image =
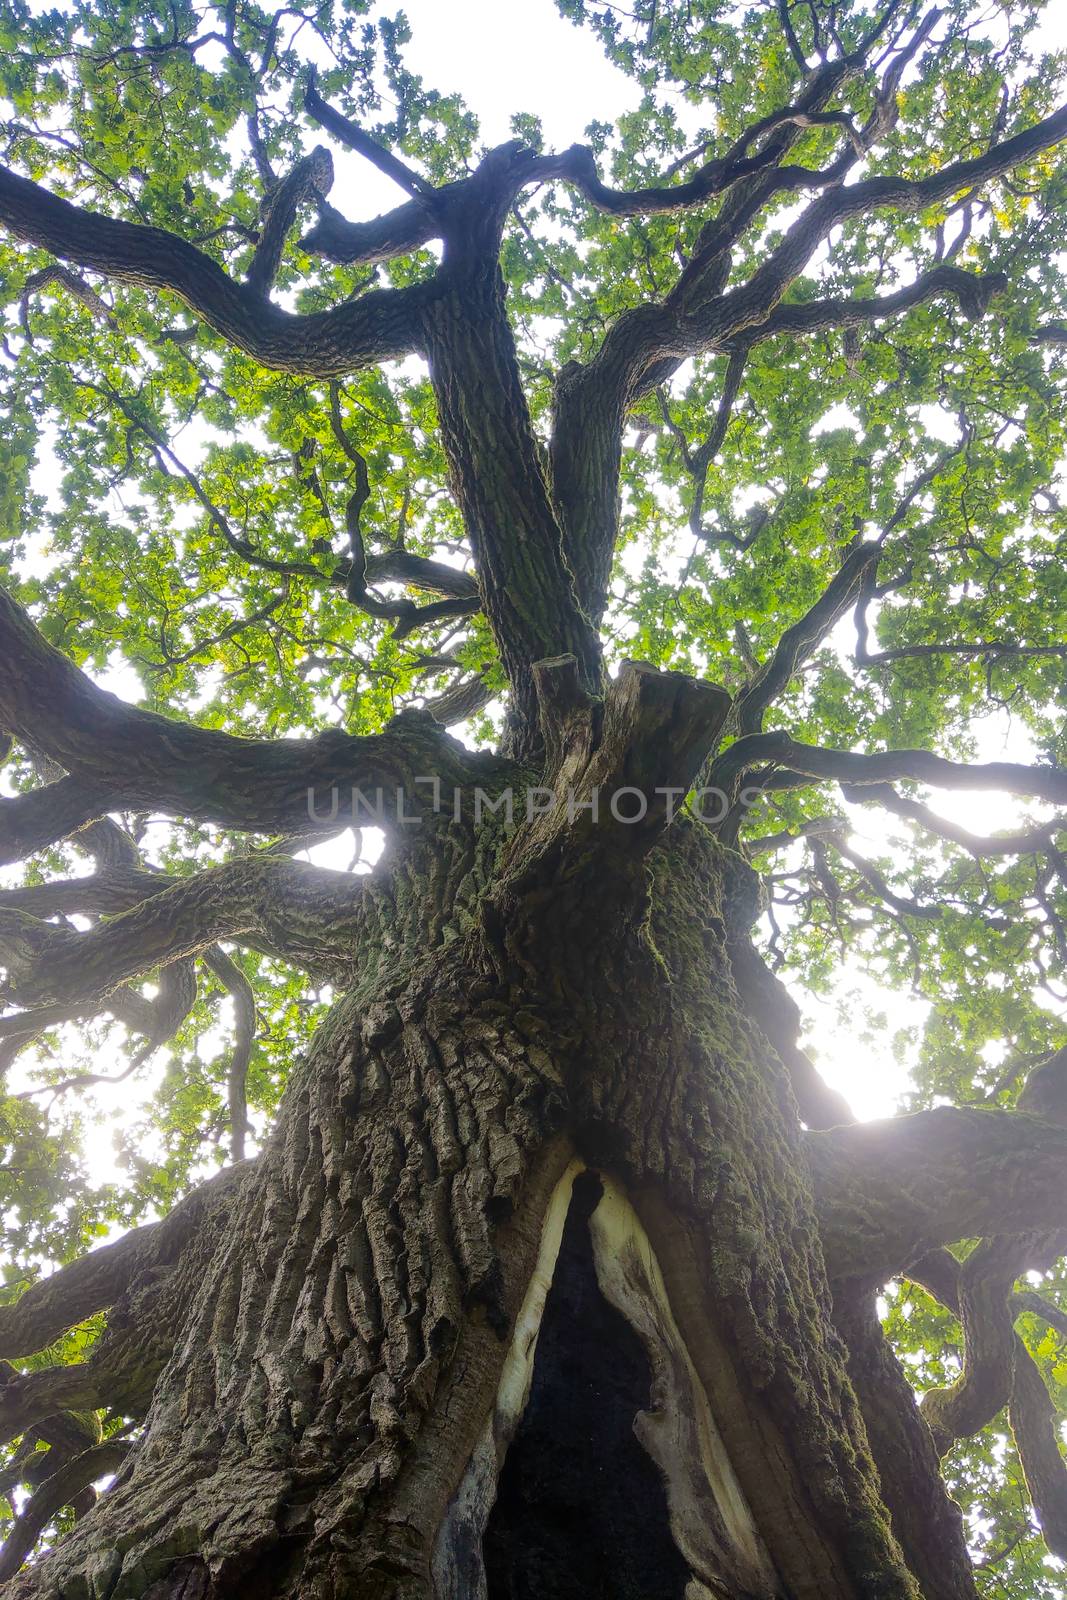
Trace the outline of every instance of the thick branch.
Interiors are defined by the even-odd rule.
[[[944,1388],[930,1390],[923,1396],[921,1408],[942,1456],[957,1439],[973,1436],[999,1413],[1012,1397],[1017,1341],[1009,1295],[1021,1269],[1019,1240],[1004,1237],[981,1240],[962,1265],[957,1278],[958,1314],[963,1334],[964,1350],[962,1369],[956,1382]]]
[[[600,639],[581,603],[563,549],[563,537],[521,379],[499,263],[500,236],[514,187],[526,168],[528,153],[514,145],[490,152],[451,209],[445,228],[446,247],[442,278],[447,290],[424,317],[424,334],[451,483],[470,539],[486,614],[513,692],[511,746],[520,755],[535,749],[538,713],[530,663],[562,654],[574,655],[587,690],[599,690],[602,671]]]
[[[207,1212],[225,1203],[249,1170],[247,1165],[228,1167],[185,1198],[160,1222],[147,1223],[73,1261],[29,1288],[15,1304],[0,1307],[0,1356],[16,1361],[46,1348],[69,1329],[117,1301],[137,1275],[174,1262],[199,1229]]]
[[[602,700],[587,693],[574,658],[560,657],[533,664],[546,760],[544,812],[517,834],[490,915],[506,924],[509,910],[520,896],[534,896],[546,910],[551,903],[551,886],[574,881],[584,864],[603,877],[617,864],[624,871],[642,860],[671,822],[726,714],[730,699],[721,687],[679,673],[659,672],[643,662],[624,661]]]
[[[56,1513],[74,1500],[88,1486],[96,1480],[117,1472],[131,1447],[128,1441],[108,1440],[64,1463],[34,1494],[10,1530],[0,1553],[0,1582],[4,1582],[15,1575],[31,1552],[38,1539]]]
[[[22,1375],[2,1370],[6,1363],[0,1363],[0,1443],[7,1444],[41,1419],[63,1412],[97,1411],[105,1404],[99,1376],[90,1361],[66,1365],[42,1367]]]
[[[0,960],[7,972],[6,995],[22,1008],[61,1004],[78,1013],[87,1005],[96,1005],[130,979],[190,956],[225,938],[249,937],[270,952],[319,970],[348,971],[346,940],[363,901],[360,879],[286,858],[262,855],[236,860],[172,884],[167,890],[81,934],[12,910],[0,910]]]
[[[396,581],[449,598],[473,602],[479,598],[477,579],[472,573],[433,558],[421,556],[399,548],[392,548],[381,552],[369,554],[366,559],[366,582],[371,583]]]
[[[0,865],[23,859],[54,842],[74,833],[119,804],[118,792],[104,784],[86,783],[84,779],[66,777],[42,787],[10,798],[0,798]]]
[[[356,738],[334,731],[310,740],[252,741],[173,721],[128,705],[98,687],[40,635],[21,608],[0,589],[0,726],[45,752],[72,775],[71,779],[6,803],[18,810],[17,827],[0,842],[0,854],[10,859],[29,837],[38,845],[58,818],[56,837],[110,809],[148,807],[214,822],[224,827],[282,834],[309,829],[309,793],[327,800],[335,787],[344,801],[354,783],[370,794],[382,788],[386,824],[395,806],[398,785],[405,788],[409,813],[419,801],[416,777],[432,773],[456,783],[483,778],[500,764],[491,757],[469,755],[424,714],[408,712],[395,719],[382,734]],[[56,807],[52,789],[63,791],[63,805]],[[0,828],[11,813],[0,811]]]
[[[801,1029],[800,1011],[785,985],[772,973],[746,934],[739,934],[728,928],[728,950],[734,979],[747,1013],[754,1018],[788,1071],[802,1120],[810,1128],[822,1129],[852,1122],[854,1118],[845,1098],[826,1083],[807,1054],[799,1048],[798,1040]]]
[[[937,1246],[981,1236],[1051,1232],[1067,1225],[1067,1129],[1025,1114],[968,1108],[942,1107],[913,1115],[806,1134],[805,1140],[812,1164],[824,1248],[830,1273],[836,1277],[861,1276],[881,1283]]]
[[[342,376],[362,366],[402,357],[417,349],[418,312],[434,295],[433,284],[419,284],[400,290],[376,290],[326,312],[297,316],[266,302],[254,286],[237,284],[214,260],[175,234],[86,211],[6,168],[0,167],[0,220],[15,237],[119,281],[174,292],[227,339],[270,368],[322,377]]]
[[[1049,1550],[1063,1560],[1067,1560],[1067,1465],[1059,1449],[1060,1419],[1041,1373],[1029,1352],[1019,1340],[1016,1355],[1014,1388],[1009,1411],[1009,1419],[1031,1501],[1037,1511],[1043,1537]]]

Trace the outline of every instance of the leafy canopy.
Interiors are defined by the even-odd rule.
[[[767,712],[767,726],[833,749],[922,748],[961,760],[997,753],[1006,724],[1022,760],[1064,764],[1065,518],[1057,490],[1065,424],[1061,345],[1040,335],[1064,315],[1062,232],[1067,172],[1053,149],[1010,178],[906,216],[879,210],[839,225],[790,290],[787,303],[889,294],[939,265],[1006,277],[990,314],[969,321],[954,298],[927,301],[886,322],[771,338],[752,348],[733,408],[720,412],[729,355],[698,356],[643,398],[626,419],[620,529],[604,631],[608,650],[742,687],[827,589],[854,541],[886,536],[875,587],[813,646]],[[497,738],[505,683],[485,619],[468,605],[410,630],[346,597],[346,510],[363,456],[370,491],[361,519],[373,595],[395,610],[426,602],[387,562],[398,551],[443,562],[470,599],[471,552],[448,483],[427,370],[416,359],[367,369],[331,385],[269,371],[193,318],[174,297],[89,276],[53,275],[51,255],[0,239],[3,328],[0,374],[0,559],[5,580],[63,652],[146,707],[233,732],[275,737],[333,727],[373,733],[403,704],[437,703],[471,742]],[[481,152],[477,119],[444,84],[429,86],[405,67],[408,23],[360,0],[324,0],[310,8],[86,0],[47,9],[6,0],[0,8],[0,94],[5,102],[4,161],[82,206],[180,233],[240,277],[262,226],[260,199],[322,135],[303,109],[310,65],[322,96],[436,184],[464,175]],[[773,958],[817,993],[857,966],[930,1002],[922,1039],[913,1040],[914,1104],[1013,1098],[1028,1067],[1059,1044],[1067,965],[1067,888],[1054,833],[1016,853],[977,853],[897,810],[846,807],[835,789],[774,790],[746,814],[742,830],[768,880]],[[136,1032],[110,1019],[51,1031],[17,1067],[1,1105],[8,1293],[106,1228],[149,1216],[224,1156],[236,981],[207,975],[172,1040],[146,1055]],[[618,124],[585,130],[606,182],[627,190],[687,172],[796,96],[798,61],[856,47],[881,10],[841,0],[783,7],[699,0],[632,0],[630,7],[558,0],[635,84],[634,107]],[[550,180],[520,195],[507,221],[502,260],[526,393],[541,436],[551,429],[552,375],[567,361],[588,362],[618,314],[667,292],[696,245],[704,211],[619,217]],[[923,177],[1047,116],[1063,92],[1064,56],[1039,50],[1042,4],[949,0],[895,89],[897,119],[861,169]],[[1058,1579],[1026,1527],[1025,1492],[1002,1426],[996,1424],[955,1452],[952,1482],[974,1517],[991,1593],[1052,1596]],[[230,956],[255,989],[258,1020],[246,1078],[254,1130],[264,1128],[324,998],[283,963],[242,950]],[[296,229],[284,247],[275,297],[301,313],[427,276],[437,261],[434,244],[374,266],[334,264],[300,243]],[[894,1293],[888,1323],[921,1388],[952,1376],[953,1320],[911,1286]],[[128,817],[147,862],[182,876],[245,847],[220,830]],[[135,1112],[122,1121],[113,1179],[98,1181],[96,1101],[67,1080],[130,1067]],[[739,240],[730,272],[741,282],[781,239],[799,204],[785,192]],[[1061,1400],[1067,1402],[1063,1344],[1034,1318],[1024,1335]],[[86,867],[70,841],[32,858],[19,881],[38,884]],[[840,126],[801,131],[790,159],[818,169],[840,148]],[[868,71],[843,96],[857,124],[873,111],[876,76]],[[514,135],[540,149],[537,107],[515,107]],[[41,780],[19,751],[5,768],[8,793]],[[882,843],[860,850],[834,818],[861,819]],[[335,165],[359,196],[359,157],[334,145]],[[1019,810],[1019,830],[1047,821],[1035,807]],[[1067,1307],[1061,1275],[1042,1291]]]

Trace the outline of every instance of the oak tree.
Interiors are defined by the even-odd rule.
[[[883,1600],[1056,1595],[1066,1559],[1067,1063],[1057,1011],[1067,980],[1064,504],[1063,60],[1040,49],[1040,3],[884,0],[559,0],[634,85],[633,110],[558,152],[522,106],[510,141],[486,149],[470,112],[405,66],[406,24],[352,0],[270,8],[253,0],[74,0],[52,11],[3,0],[3,58],[0,718],[6,763],[0,811],[4,1190],[7,1269],[0,1319],[8,1535],[0,1570],[18,1600],[643,1596]],[[859,1124],[804,1050],[795,990],[829,993],[843,964],[926,1002],[909,1108],[891,1120]],[[147,1094],[112,1181],[93,1181],[78,1097],[118,1077]],[[386,842],[369,871],[317,865],[317,847],[372,822]],[[956,791],[1014,796],[1013,827],[979,834],[952,813]],[[399,192],[383,215],[360,203],[365,173]],[[1015,761],[986,732],[1011,721]]]

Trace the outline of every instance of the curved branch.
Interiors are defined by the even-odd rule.
[[[797,277],[818,245],[836,225],[886,207],[913,214],[995,178],[1004,175],[1067,138],[1067,106],[1060,107],[1055,113],[972,159],[952,163],[924,179],[886,175],[839,187],[815,200],[789,229],[782,243],[748,281],[701,310],[691,327],[689,354],[701,347],[701,340],[708,339],[720,346],[747,330],[766,324],[790,283]]]
[[[284,834],[309,830],[313,797],[335,790],[344,795],[354,784],[369,793],[381,788],[385,826],[394,813],[398,788],[404,789],[409,812],[418,801],[417,777],[430,773],[458,784],[503,767],[497,758],[470,754],[443,732],[428,714],[404,711],[380,734],[356,738],[333,730],[310,740],[253,741],[175,721],[131,706],[102,690],[45,639],[7,593],[0,588],[0,725],[33,747],[42,749],[73,776],[5,803],[16,811],[0,810],[0,857],[16,860],[30,839],[36,848],[113,809],[155,808],[237,829]]]
[[[268,367],[320,377],[341,376],[363,366],[402,357],[419,349],[419,313],[437,291],[430,282],[397,290],[375,290],[331,310],[299,316],[266,302],[254,286],[237,284],[214,260],[176,234],[87,211],[6,168],[0,166],[0,220],[14,237],[119,281],[175,293],[221,335]]]
[[[115,1439],[106,1441],[64,1463],[34,1494],[16,1520],[0,1550],[0,1582],[6,1581],[17,1573],[52,1518],[63,1507],[72,1503],[79,1494],[96,1480],[116,1473],[131,1448],[129,1441]]]
[[[760,775],[760,787],[767,790],[805,786],[807,781],[834,781],[860,786],[875,785],[907,778],[936,787],[969,790],[993,790],[1060,803],[1067,802],[1067,769],[1007,763],[959,763],[923,750],[902,750],[868,753],[859,753],[803,744],[777,731],[741,737],[714,761],[710,781],[721,784],[759,763],[772,763],[786,770]]]
[[[346,503],[346,526],[351,552],[351,560],[345,576],[345,590],[347,599],[367,614],[395,621],[393,636],[398,639],[406,638],[419,627],[451,617],[474,614],[481,609],[482,602],[476,583],[464,593],[453,595],[421,607],[405,598],[383,602],[368,590],[368,562],[362,530],[362,513],[371,493],[366,459],[353,443],[343,425],[338,384],[330,385],[330,410],[332,430],[337,441],[352,465],[355,485]],[[418,557],[410,559],[425,578],[425,571],[417,567]]]
[[[964,1343],[962,1370],[956,1382],[944,1388],[927,1390],[920,1407],[933,1435],[939,1454],[943,1456],[957,1439],[973,1436],[991,1421],[1012,1398],[1017,1344],[1009,1292],[1022,1269],[1019,1240],[1000,1237],[981,1240],[963,1263],[957,1275],[958,1312]]]
[[[29,306],[32,295],[54,283],[60,284],[95,317],[114,325],[115,319],[113,311],[84,279],[65,269],[57,263],[53,263],[30,274],[25,281],[19,303],[19,320],[28,342],[33,343],[29,320]]]
[[[227,1203],[250,1169],[247,1165],[227,1167],[178,1203],[164,1219],[133,1229],[111,1244],[104,1245],[71,1262],[29,1288],[15,1304],[0,1306],[0,1357],[15,1361],[40,1351],[92,1314],[116,1303],[137,1275],[173,1263],[200,1229],[207,1213]]]
[[[6,995],[22,1008],[61,1004],[78,1013],[87,1005],[99,1006],[128,980],[198,953],[222,938],[249,937],[270,952],[320,970],[348,971],[346,941],[362,903],[363,886],[360,879],[286,858],[262,855],[233,861],[172,884],[162,892],[83,934],[46,923],[15,910],[0,910],[0,959],[7,971]]]
[[[1040,1370],[1021,1339],[1016,1334],[1013,1361],[1013,1381],[1009,1412],[1009,1421],[1031,1501],[1037,1512],[1043,1538],[1050,1552],[1067,1560],[1067,1465],[1059,1449],[1060,1420]],[[910,1267],[909,1275],[958,1317],[960,1313],[960,1263],[946,1251],[935,1251]]]

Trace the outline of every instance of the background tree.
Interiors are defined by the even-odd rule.
[[[1065,1294],[1064,818],[1063,281],[1062,60],[1032,53],[1040,5],[636,2],[562,6],[642,88],[638,111],[557,154],[524,112],[510,144],[483,151],[472,116],[405,70],[405,26],[356,3],[287,8],[79,4],[37,15],[3,7],[5,300],[0,719],[8,749],[0,838],[14,873],[0,896],[7,1285],[0,1325],[10,1530],[0,1569],[17,1597],[588,1595],[888,1597],[1057,1594],[1067,1553]],[[930,1001],[910,1116],[859,1126],[799,1047],[800,1015],[772,966],[824,990],[845,957]],[[127,1124],[123,1181],[93,1184],[75,1104],[117,1048],[132,1082],[165,1063],[142,1125]],[[385,850],[371,873],[329,870],[301,857],[346,825],[350,790],[383,791]],[[1013,831],[980,838],[946,814],[946,794],[997,789],[1023,802]],[[329,200],[370,163],[405,195],[386,215],[353,221]],[[983,720],[1009,708],[1022,760],[982,761]],[[883,818],[884,849],[856,845],[867,807]],[[648,809],[631,824],[606,803],[622,787]],[[92,681],[122,668],[123,701]],[[15,1577],[43,1535],[56,1549]]]

